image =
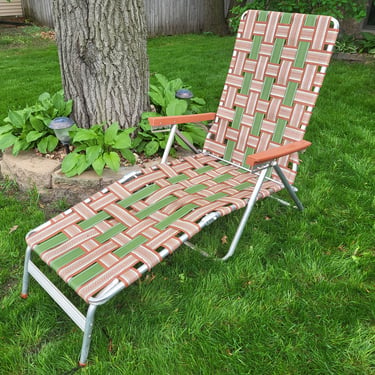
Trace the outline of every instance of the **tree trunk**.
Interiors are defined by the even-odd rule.
[[[116,121],[124,128],[136,125],[140,118],[140,114],[148,108],[148,83],[149,73],[147,53],[147,34],[143,0],[128,0],[124,1],[110,0],[54,0],[54,20],[61,70],[63,87],[67,99],[73,99],[74,103],[72,116],[79,127],[88,128],[94,124],[103,123],[109,124]]]
[[[224,5],[224,0],[205,0],[204,3],[206,9],[204,13],[207,15],[205,20],[204,31],[210,31],[214,33],[223,35],[228,33],[228,29],[225,18]]]

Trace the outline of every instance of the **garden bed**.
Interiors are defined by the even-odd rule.
[[[354,62],[360,62],[365,63],[369,61],[375,61],[375,56],[371,54],[361,53],[334,53],[333,58],[337,60],[343,61]]]
[[[0,163],[0,169],[2,177],[14,180],[22,191],[27,191],[35,188],[38,192],[42,201],[47,203],[52,201],[63,200],[70,205],[74,204],[103,189],[104,187],[117,180],[127,173],[133,170],[138,170],[143,166],[149,166],[155,164],[160,160],[159,158],[149,161],[144,164],[139,164],[132,166],[122,166],[117,173],[109,169],[105,169],[102,176],[98,176],[93,170],[89,170],[78,176],[70,177],[66,177],[61,171],[61,162],[58,157],[54,158],[47,158],[36,154],[35,151],[24,151],[14,157],[9,150],[3,153]]]

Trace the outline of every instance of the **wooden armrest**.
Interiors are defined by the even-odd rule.
[[[294,142],[278,147],[272,148],[268,150],[253,154],[248,156],[246,160],[247,164],[253,167],[258,164],[273,160],[292,153],[303,150],[310,146],[311,142],[304,140]]]
[[[160,127],[164,126],[180,124],[194,122],[199,122],[203,121],[214,120],[216,115],[215,113],[204,113],[202,114],[183,115],[177,116],[173,116],[151,117],[148,118],[149,122],[152,127]]]

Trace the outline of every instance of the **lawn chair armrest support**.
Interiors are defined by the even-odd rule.
[[[194,123],[205,121],[214,120],[216,115],[215,113],[205,113],[201,114],[184,115],[176,116],[169,116],[153,117],[149,117],[149,123],[153,129],[171,126],[170,133],[161,161],[161,163],[166,163],[171,148],[176,134],[184,141],[192,151],[196,153],[199,151],[178,131],[177,126],[179,124],[190,123]]]
[[[148,119],[151,126],[155,128],[168,126],[187,123],[194,123],[198,122],[214,120],[216,115],[215,113],[204,113],[202,114],[196,114],[186,115],[172,116],[150,117]]]
[[[256,165],[271,161],[292,153],[304,150],[312,144],[309,142],[304,140],[294,142],[278,147],[273,148],[257,153],[248,156],[246,160],[247,164],[253,167]]]

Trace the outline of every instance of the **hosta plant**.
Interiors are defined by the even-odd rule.
[[[53,130],[48,127],[49,123],[55,118],[68,116],[72,110],[72,100],[66,101],[65,102],[63,92],[59,91],[53,95],[46,93],[40,95],[35,105],[26,107],[19,110],[8,110],[8,116],[4,119],[4,123],[0,128],[0,149],[4,150],[12,146],[12,152],[15,156],[21,151],[37,148],[43,154],[54,151],[58,144],[58,140],[55,135]]]
[[[203,98],[194,97],[187,101],[176,98],[176,92],[181,89],[188,89],[189,87],[185,85],[182,80],[178,78],[170,81],[162,74],[155,74],[155,82],[151,83],[149,94],[151,102],[156,107],[156,112],[163,116],[169,116],[185,114],[198,113],[202,112],[202,107],[206,104]]]
[[[134,130],[134,128],[129,128],[122,131],[117,123],[112,123],[105,131],[103,124],[95,125],[88,129],[79,128],[74,125],[69,132],[72,141],[71,142],[74,147],[73,151],[66,156],[62,163],[62,171],[66,176],[70,177],[81,174],[91,166],[98,175],[102,175],[104,168],[107,167],[115,171],[119,170],[121,163],[120,155],[132,164],[135,162],[135,155],[130,151],[131,141],[130,135]]]
[[[150,85],[150,90],[149,94],[151,102],[154,106],[157,112],[147,112],[143,113],[138,129],[137,136],[133,141],[133,147],[137,153],[143,153],[147,156],[152,156],[165,149],[169,133],[167,132],[153,132],[148,122],[148,118],[152,116],[173,116],[187,114],[198,113],[202,112],[202,109],[206,103],[202,98],[196,97],[186,100],[176,98],[176,92],[181,89],[187,88],[179,78],[170,81],[164,76],[160,74],[156,74],[154,83]],[[187,140],[199,147],[203,145],[206,134],[204,127],[190,124],[182,124],[179,128]],[[186,144],[176,135],[176,141],[182,148],[187,148]]]

